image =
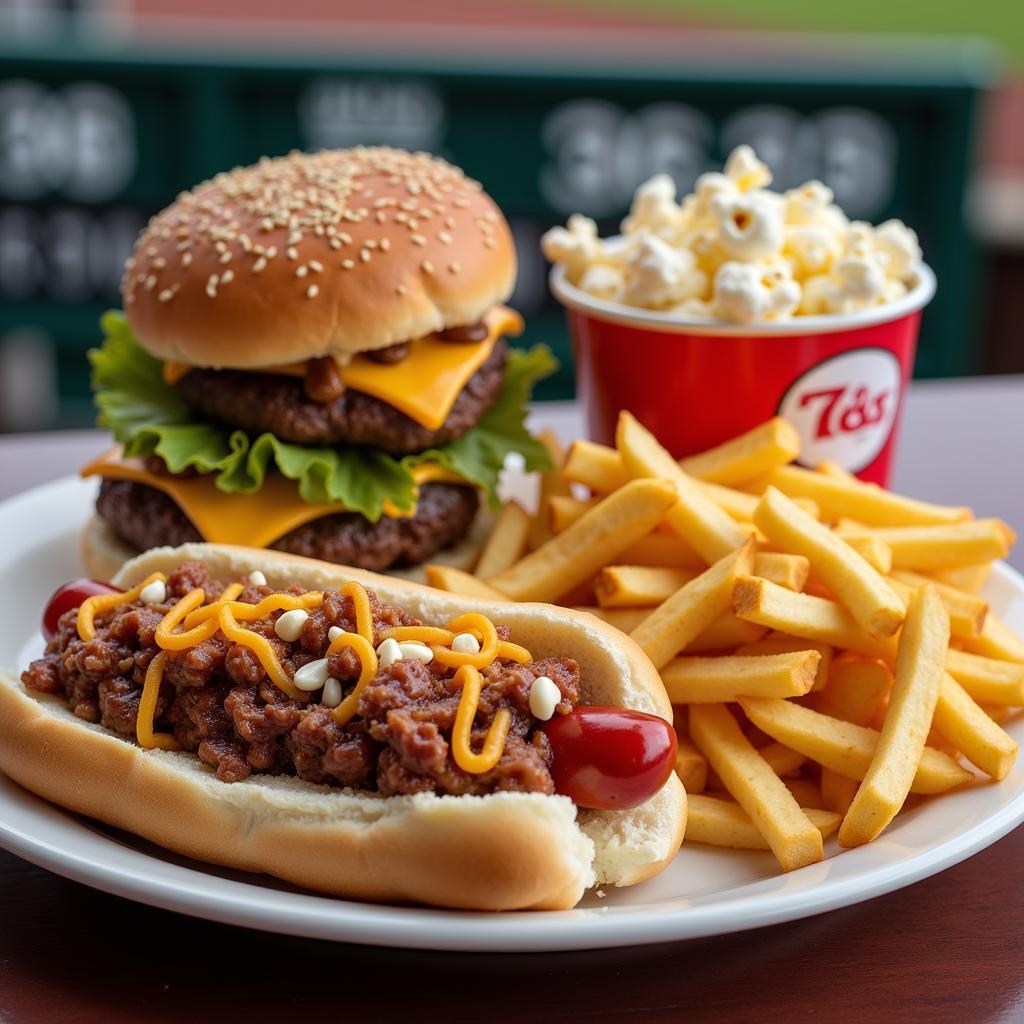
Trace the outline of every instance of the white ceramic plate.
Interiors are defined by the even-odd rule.
[[[99,889],[150,904],[214,920],[295,935],[390,946],[477,951],[565,950],[660,942],[725,933],[790,920],[853,904],[911,883],[949,867],[999,839],[1024,819],[1024,767],[1019,763],[1008,778],[924,802],[903,813],[876,843],[839,855],[833,839],[824,862],[783,876],[770,855],[687,847],[660,877],[630,889],[589,895],[575,911],[489,915],[361,904],[315,896],[259,877],[215,869],[171,855],[155,847],[47,804],[0,776],[0,845],[36,864]],[[0,662],[21,667],[41,650],[37,615],[54,587],[81,572],[75,548],[77,528],[90,511],[95,486],[70,477],[0,504]],[[1018,630],[1024,629],[1024,578],[1000,565],[986,589],[991,605]],[[1009,727],[1019,742],[1024,742],[1024,721]]]

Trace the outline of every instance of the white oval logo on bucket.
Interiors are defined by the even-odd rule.
[[[797,429],[801,437],[801,464],[812,468],[824,460],[831,460],[854,474],[868,467],[883,449],[892,431],[900,396],[901,374],[899,360],[887,349],[869,348],[851,351],[829,358],[805,373],[791,385],[780,403],[778,412]]]

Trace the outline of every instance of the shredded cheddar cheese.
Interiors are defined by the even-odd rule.
[[[216,619],[223,607],[229,607],[235,619],[242,621],[254,621],[265,618],[275,611],[306,610],[317,607],[322,604],[323,596],[321,592],[309,592],[299,596],[280,593],[271,594],[256,604],[248,604],[234,600],[245,589],[237,583],[226,589],[219,600],[190,612],[184,621],[186,628],[191,628],[212,619]]]
[[[496,713],[488,730],[481,753],[474,753],[471,746],[471,733],[478,706],[481,689],[481,677],[476,667],[466,663],[457,670],[453,682],[457,686],[461,684],[462,690],[453,730],[451,748],[455,762],[463,770],[472,774],[482,774],[494,768],[502,754],[511,723],[511,714],[507,708],[502,708]]]
[[[144,588],[155,581],[166,582],[166,575],[156,571],[134,587],[127,591],[109,594],[94,595],[85,599],[79,607],[76,623],[78,635],[82,641],[89,641],[96,636],[95,617],[118,606],[138,599]]]
[[[493,662],[498,654],[499,640],[495,626],[486,616],[478,613],[466,613],[451,620],[447,627],[453,634],[461,632],[472,632],[481,640],[481,649],[477,654],[457,652],[437,644],[432,648],[435,656],[439,663],[451,667],[457,667],[469,665],[479,669],[485,667]]]
[[[533,661],[532,653],[525,648],[509,641],[499,641],[497,657],[503,659],[512,660],[522,664],[528,664]]]
[[[368,595],[365,588],[355,581],[350,581],[341,588],[340,593],[352,600],[354,607],[357,633],[372,646],[374,638],[373,629],[373,617]]]
[[[455,634],[449,630],[438,627],[422,626],[401,626],[387,629],[382,634],[382,639],[392,638],[399,642],[420,642],[429,645],[436,644],[450,646]]]
[[[145,749],[177,750],[181,747],[172,735],[154,732],[153,723],[167,655],[164,651],[159,651],[151,660],[146,673],[137,716],[136,735],[138,743]]]
[[[294,700],[305,702],[309,699],[309,695],[294,685],[281,664],[273,647],[266,637],[240,626],[234,617],[229,605],[223,605],[220,610],[217,620],[221,631],[230,640],[253,651],[270,680],[280,689]]]
[[[357,633],[343,632],[332,641],[327,652],[328,657],[345,648],[352,648],[361,662],[361,673],[354,688],[332,712],[335,721],[340,725],[346,724],[356,713],[360,696],[378,672],[378,658],[371,641]]]

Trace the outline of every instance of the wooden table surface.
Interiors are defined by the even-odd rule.
[[[279,1022],[283,1019],[498,1021],[661,1020],[868,1022],[928,1021],[932,1024],[1024,1020],[1024,923],[1018,887],[1024,877],[1024,828],[956,867],[895,893],[810,919],[724,937],[684,943],[564,954],[476,955],[415,952],[333,944],[272,935],[192,919],[90,890],[0,852],[0,1023],[47,1022]],[[1018,528],[1024,523],[1024,496],[1016,440],[995,450],[991,437],[1024,437],[1024,381],[920,385],[912,392],[896,481],[922,497],[973,502],[982,512],[1000,514]],[[67,472],[100,438],[88,435],[0,440],[0,496]],[[538,415],[566,432],[577,422],[573,411],[565,408]]]

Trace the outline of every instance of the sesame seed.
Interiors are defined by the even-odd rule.
[[[289,246],[286,251],[287,258],[294,261],[298,259],[298,253],[297,249],[293,246]]]
[[[278,253],[278,250],[276,246],[271,246],[266,250],[265,255],[268,260],[274,259]]]
[[[452,274],[457,274],[460,270],[460,264],[457,262],[451,262],[448,266],[448,271]]]
[[[226,251],[227,247],[225,242],[221,240],[215,242],[215,247],[218,253],[223,253]]]
[[[301,265],[295,269],[295,277],[302,278],[307,276],[309,268],[305,265]]]
[[[129,257],[125,262],[126,269],[132,269],[136,266],[136,261],[134,257]]]
[[[418,228],[418,221],[414,218],[409,218],[407,223],[409,230],[414,231]]]
[[[371,259],[371,255],[370,250],[364,248],[360,250],[360,260],[365,263]]]
[[[343,244],[352,244],[352,236],[346,232],[342,231],[338,235]]]
[[[170,301],[174,295],[174,291],[171,289],[164,289],[159,293],[158,297],[159,301],[164,302]]]
[[[492,236],[488,236],[483,239],[483,243],[486,248],[491,249],[496,248],[496,242]]]
[[[296,230],[291,232],[289,236],[288,241],[290,245],[295,245],[302,241],[303,235],[301,231]]]
[[[330,249],[336,250],[340,249],[342,245],[341,240],[335,237],[331,237],[329,241]]]
[[[163,257],[156,257],[152,262],[152,266],[157,269],[162,269],[166,267],[166,259]]]
[[[220,284],[225,285],[231,282],[234,278],[233,271],[229,269],[223,272],[220,279]]]
[[[421,247],[426,246],[427,239],[421,234],[414,233],[410,237],[411,242],[415,245]]]
[[[355,262],[350,259],[346,259],[342,261],[341,266],[343,269],[347,270],[351,269],[355,267]]]
[[[403,295],[407,294],[408,289],[404,284],[400,284],[395,288],[397,295]]]
[[[378,224],[382,224],[386,223],[387,219],[386,213],[382,210],[378,210],[375,214],[375,219]]]
[[[192,263],[193,257],[191,252],[186,251],[182,254],[180,262],[183,267],[188,267]]]
[[[232,259],[232,254],[230,251],[226,251],[221,254],[219,262],[222,264],[228,264]]]
[[[260,256],[253,264],[251,268],[252,272],[257,273],[261,272],[267,267],[267,261],[264,256]]]
[[[443,243],[447,245],[452,243],[452,238],[451,234],[446,231],[439,231],[437,235],[438,239]]]
[[[455,229],[455,219],[451,216],[446,216],[444,219],[444,223],[447,228],[451,229]]]
[[[390,248],[391,242],[389,238],[384,238],[380,240],[379,246],[381,250],[387,252]]]
[[[311,284],[307,290],[306,294],[308,298],[315,298],[319,293],[319,287],[315,284]]]
[[[317,273],[321,273],[323,270],[323,265],[319,261],[315,260],[310,260],[308,265],[311,270]]]
[[[146,277],[145,282],[145,287],[147,291],[152,291],[158,281],[156,275],[151,274]]]
[[[428,274],[432,274],[434,271],[434,266],[430,260],[424,260],[421,264],[423,271]]]

